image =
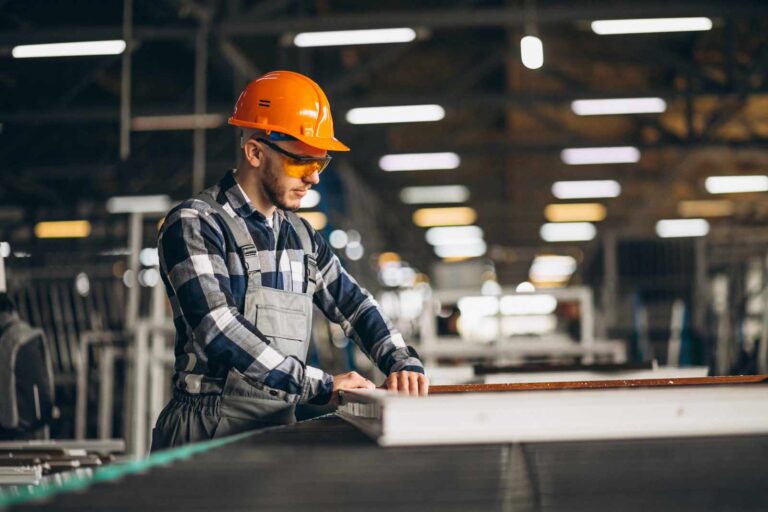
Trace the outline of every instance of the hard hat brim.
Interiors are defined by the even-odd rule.
[[[314,148],[330,151],[350,151],[350,148],[334,137],[332,138],[319,138],[306,136],[291,132],[281,127],[271,125],[245,121],[231,117],[228,120],[228,124],[236,126],[253,128],[263,130],[271,130],[285,133]]]
[[[335,138],[328,138],[324,139],[293,135],[297,139],[309,146],[319,149],[330,151],[350,151],[350,148],[334,137]]]

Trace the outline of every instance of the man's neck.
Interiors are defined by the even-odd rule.
[[[269,199],[262,186],[253,169],[242,169],[238,168],[234,175],[236,181],[241,188],[247,199],[256,210],[263,214],[266,218],[270,219],[277,208]]]

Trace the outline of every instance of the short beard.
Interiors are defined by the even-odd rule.
[[[291,211],[295,211],[299,209],[299,206],[293,208],[289,206],[281,199],[285,194],[286,190],[281,190],[278,183],[279,181],[277,174],[273,170],[271,165],[265,169],[264,179],[262,181],[262,187],[268,198],[275,206],[283,210]]]

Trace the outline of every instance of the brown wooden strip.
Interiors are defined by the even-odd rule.
[[[768,375],[756,375],[752,376],[730,376],[660,379],[634,379],[583,381],[518,383],[490,384],[444,385],[429,386],[429,394],[435,394],[482,392],[524,391],[535,390],[593,389],[648,387],[695,386],[729,384],[743,384],[768,383]]]

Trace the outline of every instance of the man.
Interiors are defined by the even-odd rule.
[[[374,384],[355,372],[333,376],[306,364],[313,303],[331,320],[340,324],[346,333],[387,376],[385,388],[409,395],[427,395],[429,383],[417,355],[382,313],[378,305],[342,267],[324,239],[294,213],[307,191],[319,182],[319,175],[332,159],[326,152],[350,150],[334,137],[330,106],[321,88],[303,74],[277,70],[252,81],[242,93],[228,122],[242,129],[240,163],[215,186],[171,210],[163,223],[158,243],[163,281],[172,305],[177,333],[173,398],[162,411],[153,432],[153,450],[269,426],[293,423],[296,403],[326,404],[338,402],[338,390],[375,388]]]

